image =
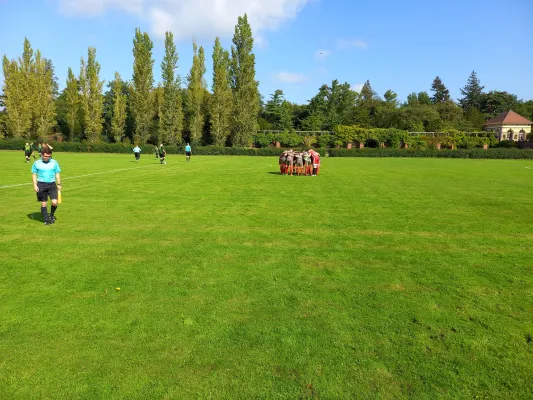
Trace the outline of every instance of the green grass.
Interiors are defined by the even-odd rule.
[[[274,157],[195,157],[187,164],[182,156],[169,156],[167,165],[159,165],[152,155],[144,155],[137,165],[131,155],[56,153],[63,172],[63,200],[54,226],[45,226],[39,218],[39,207],[30,184],[0,188],[0,399],[139,399],[172,398],[181,399],[318,398],[322,399],[481,398],[529,399],[533,394],[533,162],[516,160],[324,158],[320,177],[280,177]],[[29,164],[23,163],[23,152],[0,152],[3,166],[0,187],[32,182]]]

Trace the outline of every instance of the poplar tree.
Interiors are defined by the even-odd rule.
[[[29,41],[25,37],[23,55],[19,58],[18,63],[14,60],[9,60],[4,54],[3,61],[3,67],[4,81],[3,88],[6,117],[6,126],[8,134],[16,138],[29,138],[32,121],[32,110],[31,97],[33,93],[32,70],[34,61],[33,52]]]
[[[137,143],[144,144],[149,137],[150,129],[152,122],[152,112],[153,112],[151,91],[152,91],[154,79],[153,76],[153,62],[152,55],[153,43],[146,32],[142,33],[138,27],[135,31],[133,53],[134,57],[133,72],[133,88],[131,108],[134,121],[134,139]]]
[[[255,56],[253,52],[253,40],[251,28],[248,22],[246,13],[243,17],[239,17],[235,30],[233,41],[234,45],[231,49],[232,56],[231,63],[231,84],[233,92],[234,103],[233,116],[233,133],[232,144],[238,146],[247,146],[251,144],[252,139],[252,135],[256,133],[258,126],[257,120],[260,107],[260,97],[258,89],[258,83],[255,79]]]
[[[216,37],[212,56],[213,60],[213,93],[209,108],[211,129],[211,133],[214,145],[219,146],[224,146],[230,133],[231,126],[232,104],[232,93],[230,83],[229,69],[230,63],[229,52],[223,49],[221,45],[218,37]]]
[[[125,135],[126,121],[127,114],[126,113],[127,101],[126,96],[123,92],[124,88],[124,84],[119,73],[115,71],[115,76],[114,83],[112,86],[114,91],[113,102],[113,108],[111,124],[111,133],[116,143],[120,143],[123,136]]]
[[[75,139],[77,128],[79,125],[80,97],[78,83],[78,81],[71,69],[69,66],[68,71],[68,75],[66,83],[65,93],[66,107],[66,118],[67,126],[69,130],[69,137],[71,141]]]
[[[85,132],[86,139],[90,142],[96,142],[101,139],[101,135],[103,123],[103,101],[102,90],[104,82],[99,80],[100,65],[96,60],[96,49],[89,46],[87,62],[82,57],[81,62],[80,80],[82,95],[81,104],[83,109]]]
[[[152,92],[152,100],[153,111],[152,115],[153,121],[153,131],[157,145],[158,144],[163,142],[164,133],[163,118],[164,88],[159,84]]]
[[[40,51],[37,50],[32,74],[33,88],[32,104],[33,106],[33,123],[35,131],[38,137],[45,137],[50,134],[53,128],[56,124],[56,112],[54,99],[53,74],[53,69],[45,58],[42,58]]]
[[[183,120],[183,111],[181,97],[179,92],[181,83],[180,76],[174,72],[178,69],[178,55],[174,41],[172,32],[166,32],[165,37],[165,55],[161,64],[163,88],[164,90],[163,95],[161,124],[162,140],[172,144],[181,144],[182,140]]]
[[[189,122],[190,140],[191,144],[199,144],[202,135],[203,127],[205,122],[202,108],[206,86],[204,75],[206,70],[205,65],[205,57],[203,47],[198,48],[196,41],[193,41],[193,61],[189,76],[188,74],[187,108],[189,115]]]

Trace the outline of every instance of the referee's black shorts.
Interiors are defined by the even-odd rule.
[[[55,182],[48,183],[46,182],[40,182],[40,180],[37,184],[39,191],[36,193],[37,197],[37,201],[42,202],[48,201],[49,196],[51,200],[57,200],[58,196],[58,192],[57,187]]]

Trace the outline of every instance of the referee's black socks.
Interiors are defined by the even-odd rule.
[[[41,212],[43,216],[45,222],[48,221],[48,216],[47,207],[41,207]]]

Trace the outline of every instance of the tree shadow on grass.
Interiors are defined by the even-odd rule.
[[[41,213],[39,212],[28,213],[27,216],[28,218],[37,222],[44,223],[44,219]]]

